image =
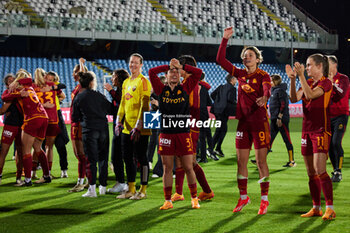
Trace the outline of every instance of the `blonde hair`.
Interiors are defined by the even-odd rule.
[[[28,78],[32,77],[31,76],[29,72],[22,68],[21,69],[20,68],[16,74],[16,77],[14,81],[15,82],[16,82],[21,79]]]
[[[86,73],[92,74],[90,75],[94,78],[93,79],[92,83],[93,81],[93,85],[91,89],[96,90],[97,90],[97,83],[96,74],[92,71],[87,71]]]
[[[45,86],[45,79],[46,71],[41,68],[37,68],[35,71],[34,75],[35,79],[34,77],[34,82],[37,86],[41,87]]]

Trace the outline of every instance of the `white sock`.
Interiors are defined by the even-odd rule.
[[[321,210],[321,206],[317,205],[313,205],[313,208],[317,210]]]
[[[326,208],[331,208],[333,211],[334,209],[333,205],[326,205]]]
[[[83,185],[84,182],[84,178],[78,178],[78,180],[77,184],[82,185]]]
[[[96,192],[96,184],[94,185],[89,185],[89,191]]]
[[[261,200],[268,201],[268,196],[266,195],[262,195],[261,198]]]
[[[241,200],[246,200],[248,196],[246,195],[240,195]]]

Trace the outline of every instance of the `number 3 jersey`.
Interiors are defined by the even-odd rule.
[[[40,88],[34,84],[33,85],[34,89],[38,97],[38,98],[42,104],[49,103],[53,104],[54,106],[50,108],[44,107],[48,116],[48,123],[51,124],[58,124],[59,120],[57,111],[56,98],[57,95],[60,94],[61,90],[57,91],[55,90],[51,90],[46,92],[42,92]],[[47,82],[47,85],[51,87],[52,85],[53,87],[54,83]]]
[[[23,89],[17,89],[11,92],[4,92],[2,96],[2,100],[5,102],[10,102],[15,99],[17,99],[23,111],[24,117],[24,122],[30,121],[31,120],[35,118],[48,118],[47,114],[44,108],[40,102],[34,89],[32,86],[32,79],[30,78],[26,78],[24,79],[18,80],[19,84],[21,84],[22,85],[24,90],[28,92],[29,95],[26,97],[22,97],[20,91]]]

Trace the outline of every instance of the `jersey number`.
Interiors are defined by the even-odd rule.
[[[38,92],[37,95],[41,103],[47,103],[45,102],[54,103],[53,96],[53,92]],[[44,96],[44,100],[43,98]]]

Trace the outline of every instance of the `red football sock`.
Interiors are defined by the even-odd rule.
[[[180,168],[176,168],[175,174],[176,176],[175,178],[176,192],[177,193],[181,195],[183,194],[183,187],[185,172],[183,168],[182,167]]]
[[[79,178],[85,178],[86,172],[86,159],[85,155],[79,155],[78,157],[77,155],[78,163],[78,170]]]
[[[21,160],[17,159],[19,160],[16,159],[16,169],[17,167],[16,176],[16,180],[21,179],[23,166],[23,162],[21,158]]]
[[[197,180],[200,185],[205,193],[211,193],[212,190],[211,189],[206,179],[206,177],[203,170],[199,164],[196,164],[193,169],[195,169],[194,170],[196,177]]]
[[[23,164],[25,175],[25,177],[30,179],[31,177],[32,161],[32,156],[29,152],[28,154],[23,155]]]
[[[38,162],[39,161],[33,160],[32,161],[32,169],[31,167],[32,171],[36,171],[37,170]]]
[[[163,188],[165,199],[166,200],[171,200],[172,188],[172,186],[168,186],[170,187],[165,187]]]
[[[46,155],[44,151],[42,149],[41,151],[37,153],[37,156],[40,163],[42,167],[43,173],[44,176],[48,176],[49,174],[49,167]]]
[[[320,182],[322,189],[322,191],[324,195],[326,201],[326,205],[333,205],[333,189],[332,182],[327,172],[322,173],[324,174],[319,175]]]
[[[240,195],[247,195],[247,185],[248,179],[237,179],[239,191],[240,193]]]
[[[310,177],[309,178],[309,187],[311,196],[313,201],[313,205],[318,206],[322,205],[321,204],[321,185],[319,176],[315,175]]]
[[[196,198],[197,196],[197,184],[195,183],[193,184],[189,184],[188,186],[190,190],[191,196],[192,198]]]
[[[270,182],[262,182],[260,183],[261,191],[261,196],[266,196],[268,195],[269,187]]]
[[[92,184],[92,175],[90,167],[90,162],[89,164],[85,157],[84,156],[85,159],[84,166],[86,169],[86,176],[89,182],[89,184]]]

